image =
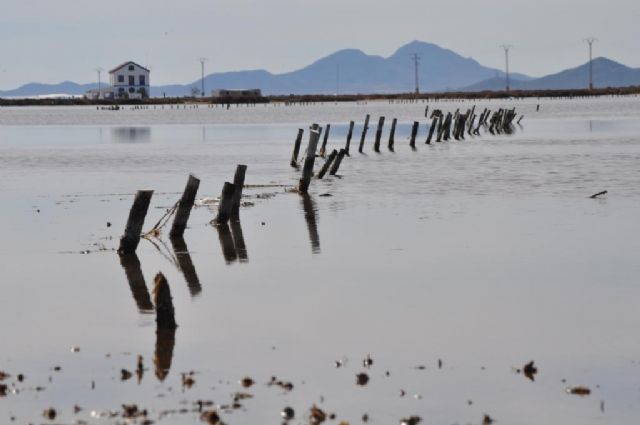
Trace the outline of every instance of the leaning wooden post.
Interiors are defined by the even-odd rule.
[[[231,215],[231,213],[235,188],[234,184],[225,181],[222,191],[219,204],[218,213],[215,219],[215,224],[222,224],[227,223]]]
[[[415,140],[417,135],[419,123],[418,121],[414,121],[412,128],[410,142],[410,146],[411,148],[415,148]]]
[[[346,153],[345,149],[341,149],[337,157],[332,166],[330,171],[330,175],[336,175],[337,172],[344,157]]]
[[[244,184],[247,165],[237,165],[236,171],[234,177],[234,193],[232,198],[231,213],[231,218],[235,220],[239,219],[239,211]]]
[[[394,150],[395,134],[396,127],[397,123],[397,118],[393,118],[389,137],[388,145],[388,149],[392,151]]]
[[[319,128],[318,124],[313,124],[311,128],[309,142],[307,150],[305,162],[303,168],[302,177],[299,182],[299,186],[298,188],[301,193],[307,193],[310,183],[313,172],[316,150],[320,134]]]
[[[156,321],[157,329],[172,330],[177,328],[171,294],[169,285],[164,275],[160,272],[155,276],[153,293],[156,315]]]
[[[359,153],[363,153],[363,149],[365,140],[370,118],[370,114],[367,114],[365,120],[364,125],[361,136],[359,147]]]
[[[179,202],[177,210],[170,233],[170,237],[182,237],[187,225],[191,210],[193,206],[199,186],[200,180],[193,175],[189,175],[188,181],[182,196]]]
[[[434,117],[431,124],[426,142],[426,144],[431,144],[431,142],[437,123],[438,118],[436,117]]]
[[[322,179],[328,170],[334,160],[338,154],[338,151],[334,148],[327,159],[323,165],[319,173],[318,174],[318,179]]]
[[[348,135],[347,133],[347,138],[345,147],[346,155],[349,155],[349,149],[351,140],[353,133],[354,125],[355,125],[354,121],[350,121]]]
[[[303,129],[299,129],[298,132],[295,142],[294,146],[294,150],[292,156],[291,162],[291,166],[295,168],[299,165],[298,164],[297,162],[301,144],[302,138],[304,131]]]
[[[324,158],[325,156],[326,151],[326,147],[328,140],[330,129],[331,128],[330,124],[327,124],[324,135],[323,142],[320,149],[319,154],[320,157]]]
[[[121,238],[118,252],[121,254],[131,254],[135,252],[139,243],[145,219],[153,192],[153,190],[143,190],[137,192],[132,206],[129,215],[124,234]]]
[[[374,151],[379,153],[380,151],[380,142],[384,124],[385,118],[384,116],[381,116],[378,123],[374,145]]]

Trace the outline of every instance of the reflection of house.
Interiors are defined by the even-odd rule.
[[[212,97],[215,98],[243,99],[252,98],[258,98],[262,96],[260,89],[236,90],[219,89],[212,91]]]
[[[128,61],[120,65],[109,71],[111,89],[116,97],[141,98],[148,98],[150,91],[149,80],[150,70],[132,61]]]

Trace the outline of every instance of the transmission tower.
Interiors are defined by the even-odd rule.
[[[101,74],[103,70],[103,68],[99,67],[95,69],[98,75],[98,99],[100,99],[101,93]]]
[[[514,46],[508,44],[504,44],[504,45],[499,46],[504,49],[505,53],[505,62],[506,84],[506,92],[508,93],[510,90],[510,85],[509,64],[509,53],[510,49]]]
[[[418,73],[420,59],[420,55],[418,53],[414,53],[410,56],[414,62],[415,80],[415,93],[416,95],[420,93],[419,86],[419,71]]]
[[[203,97],[205,96],[204,77],[204,65],[207,60],[208,59],[203,57],[198,59],[201,65],[201,96]]]
[[[593,85],[593,58],[592,54],[593,50],[593,46],[594,42],[598,41],[597,38],[593,37],[589,37],[583,40],[588,44],[589,50],[589,90],[593,90],[594,86]]]

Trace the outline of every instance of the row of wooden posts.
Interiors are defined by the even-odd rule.
[[[518,114],[515,109],[501,109],[493,112],[486,107],[478,117],[474,106],[462,114],[458,108],[453,115],[450,111],[445,115],[440,109],[434,109],[431,114],[431,123],[428,127],[428,135],[425,143],[430,145],[435,135],[435,142],[449,141],[452,137],[456,140],[464,140],[466,132],[471,136],[480,135],[480,130],[483,126],[492,134],[511,133],[514,121]],[[317,179],[321,179],[327,174],[336,175],[344,157],[350,155],[350,146],[355,123],[350,120],[345,147],[339,150],[333,149],[330,154],[326,157],[326,148],[331,128],[329,123],[324,130],[324,137],[318,153],[319,156],[326,159],[317,175]],[[312,124],[310,131],[309,142],[303,165],[302,176],[298,185],[299,192],[307,193],[312,178],[317,146],[323,130],[318,124]],[[298,129],[290,165],[296,169],[300,166],[298,159],[300,152],[304,130]],[[385,117],[381,116],[378,121],[373,148],[375,152],[380,152],[381,141],[385,121]],[[358,149],[358,153],[363,153],[364,145],[369,127],[370,115],[366,114]],[[388,150],[394,151],[397,118],[393,118],[388,141]],[[414,121],[412,126],[409,144],[414,150],[420,122]],[[525,116],[521,115],[517,121],[518,125]],[[425,110],[425,116],[428,116],[429,106]]]

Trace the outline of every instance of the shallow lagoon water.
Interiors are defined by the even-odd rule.
[[[593,100],[537,100],[477,103],[482,107],[516,106],[526,117],[513,136],[484,136],[426,146],[425,104],[382,103],[218,109],[96,111],[92,108],[0,108],[0,185],[3,280],[0,301],[0,369],[15,375],[5,382],[18,391],[0,399],[0,418],[24,423],[44,421],[41,410],[54,406],[60,413],[55,423],[112,423],[118,419],[93,416],[134,402],[156,420],[164,410],[193,409],[196,399],[228,404],[237,390],[255,395],[242,403],[245,408],[221,415],[227,424],[281,423],[279,413],[286,405],[295,408],[298,424],[313,403],[353,424],[366,412],[372,423],[397,423],[403,417],[419,414],[426,423],[481,423],[485,413],[505,424],[565,423],[569,424],[632,423],[640,413],[640,343],[635,335],[640,324],[638,277],[640,190],[640,101],[636,98]],[[199,197],[216,197],[239,163],[248,164],[247,185],[273,185],[244,191],[253,206],[240,210],[246,260],[235,259],[217,229],[208,225],[216,211],[207,207],[195,208],[185,238],[199,288],[176,267],[170,242],[161,251],[143,239],[137,253],[148,290],[157,271],[165,273],[171,286],[178,324],[169,375],[161,382],[152,371],[156,340],[154,316],[142,311],[114,249],[118,245],[135,189],[156,189],[145,227],[149,229],[178,198],[190,171],[202,179]],[[342,147],[350,119],[358,120],[351,150],[337,177],[313,182],[309,200],[274,185],[294,186],[300,174],[288,164],[297,127],[331,122],[330,148]],[[377,115],[400,118],[395,152],[372,153]],[[135,370],[137,354],[143,356],[147,369],[141,382],[120,380],[120,369]],[[356,152],[365,113],[373,114],[364,156]],[[198,412],[162,416],[158,423],[199,423]],[[413,119],[422,123],[416,152],[409,150],[407,136]],[[540,369],[534,383],[514,371],[532,359]],[[295,384],[291,392],[265,385],[272,375]],[[565,394],[571,385],[588,385],[593,392],[587,398]],[[469,103],[440,102],[429,105],[447,110],[469,107]],[[180,373],[195,371],[193,388],[182,388]],[[365,387],[355,386],[355,375],[366,370],[372,380]],[[236,381],[249,375],[258,383],[247,391]],[[361,363],[368,353],[375,361],[367,371]],[[608,196],[594,200],[587,197],[606,188]],[[18,372],[26,376],[24,383],[14,383]],[[74,415],[74,404],[84,410]]]

